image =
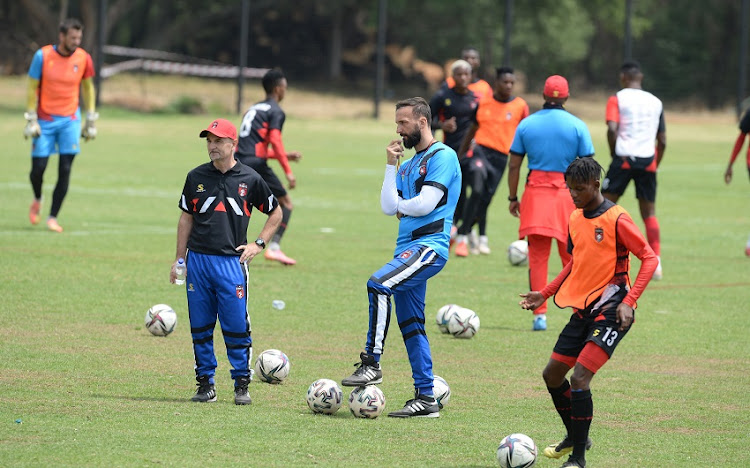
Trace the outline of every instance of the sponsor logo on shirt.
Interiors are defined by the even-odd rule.
[[[204,184],[198,184],[196,191],[198,193],[202,193],[206,191],[204,187]]]
[[[603,228],[599,227],[595,228],[595,239],[597,243],[603,242],[604,234]]]

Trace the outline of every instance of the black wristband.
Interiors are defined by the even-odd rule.
[[[514,202],[518,201],[518,197],[516,196],[510,197],[509,195],[508,200],[510,202]]]
[[[260,249],[265,249],[266,245],[265,241],[261,238],[259,238],[255,240],[255,244],[262,248]]]

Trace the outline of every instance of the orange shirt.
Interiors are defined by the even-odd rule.
[[[505,154],[509,152],[517,127],[521,120],[529,115],[529,109],[527,104],[521,97],[515,97],[507,102],[497,101],[491,93],[480,100],[476,113],[476,121],[478,128],[475,137],[475,143],[490,148]]]
[[[37,112],[40,118],[48,118],[52,115],[61,116],[69,116],[75,114],[79,106],[79,93],[82,80],[94,76],[94,69],[91,57],[84,49],[78,48],[69,56],[64,56],[57,52],[51,44],[41,48],[43,58],[41,78],[38,93],[39,102]]]

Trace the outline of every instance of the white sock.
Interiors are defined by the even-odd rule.
[[[280,244],[277,242],[273,242],[273,241],[269,243],[268,248],[268,249],[273,251],[280,250]]]

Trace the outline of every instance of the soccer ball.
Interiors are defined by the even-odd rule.
[[[288,357],[281,351],[274,349],[270,349],[262,352],[258,357],[255,362],[254,368],[255,372],[263,382],[274,384],[279,384],[287,378],[290,371],[290,363]]]
[[[436,322],[440,331],[445,334],[449,333],[447,324],[451,316],[456,313],[457,310],[461,308],[461,307],[455,304],[449,304],[440,308],[437,313],[436,318]]]
[[[154,336],[167,336],[174,330],[177,322],[177,316],[174,310],[169,305],[163,304],[157,304],[148,309],[145,316],[145,326]]]
[[[522,266],[528,264],[528,245],[527,241],[523,240],[517,240],[512,242],[508,248],[508,259],[512,266]]]
[[[315,381],[308,388],[306,400],[309,407],[315,413],[332,414],[339,410],[341,406],[343,398],[342,391],[336,382],[332,380],[323,378]]]
[[[447,325],[448,330],[454,337],[467,339],[473,337],[478,331],[480,327],[480,322],[479,318],[475,312],[466,308],[461,308],[449,318]]]
[[[433,389],[434,396],[438,403],[441,410],[449,401],[451,394],[450,388],[447,382],[441,377],[434,374]]]
[[[534,466],[537,458],[537,448],[533,440],[524,434],[516,433],[507,436],[503,438],[497,450],[497,458],[499,465],[503,468],[529,468]]]
[[[353,389],[349,397],[349,408],[351,412],[355,417],[373,419],[378,417],[384,410],[386,402],[383,392],[376,385],[369,385],[364,387],[360,386]]]

